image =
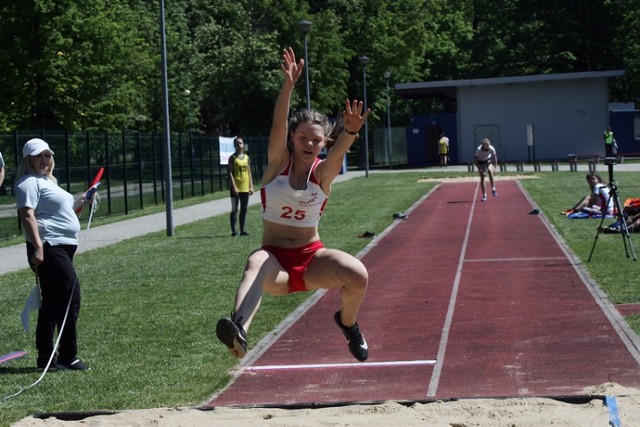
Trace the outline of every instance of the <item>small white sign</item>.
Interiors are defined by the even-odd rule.
[[[234,141],[236,137],[225,137],[219,136],[219,145],[220,165],[228,165],[228,161],[231,155],[235,152]]]
[[[527,124],[527,145],[530,146],[534,146],[534,126],[531,124]]]

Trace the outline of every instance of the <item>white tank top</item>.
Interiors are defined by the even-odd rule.
[[[316,168],[321,160],[316,158],[307,178],[306,190],[294,190],[289,183],[289,172],[291,168],[291,160],[285,169],[269,183],[261,188],[261,198],[263,210],[262,218],[270,222],[297,227],[313,227],[317,226],[328,198],[321,188],[314,174]]]

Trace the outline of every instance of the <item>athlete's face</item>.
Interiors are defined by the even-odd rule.
[[[326,143],[326,137],[324,132],[324,128],[320,125],[315,123],[300,123],[291,136],[294,148],[294,152],[298,155],[303,156],[317,157]]]
[[[600,182],[598,178],[597,177],[593,175],[590,175],[586,178],[589,185],[589,186],[593,188],[594,186]]]
[[[30,156],[29,160],[32,168],[37,173],[41,175],[46,175],[50,172],[52,164],[52,157],[51,152],[45,151],[35,156]]]
[[[244,148],[244,144],[243,140],[239,139],[236,139],[234,143],[236,153],[238,153],[242,152]]]

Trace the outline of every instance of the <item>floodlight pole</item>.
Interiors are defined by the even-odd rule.
[[[383,76],[386,80],[387,109],[387,127],[388,133],[387,144],[385,152],[387,159],[387,166],[389,166],[391,159],[392,146],[391,141],[391,127],[390,104],[390,91],[389,80],[392,74],[388,71],[383,72]]]
[[[168,84],[167,61],[166,42],[165,19],[165,13],[164,0],[160,0],[160,21],[161,43],[162,65],[163,118],[164,136],[165,143],[164,146],[164,160],[163,167],[165,178],[165,193],[166,215],[166,234],[170,237],[174,236],[173,215],[173,190],[172,181],[171,158],[170,124],[169,115],[169,103]]]
[[[304,63],[305,73],[306,92],[307,104],[307,109],[311,110],[310,93],[309,68],[308,56],[307,35],[310,31],[313,23],[307,20],[303,20],[298,22],[299,30],[303,33],[304,37],[304,57],[305,65]]]
[[[362,66],[363,74],[363,95],[364,111],[367,112],[367,94],[366,71],[366,66],[370,59],[366,56],[359,57],[359,61]],[[365,177],[368,178],[369,172],[369,157],[368,134],[368,121],[366,118],[364,123],[365,129],[364,133],[365,149]]]

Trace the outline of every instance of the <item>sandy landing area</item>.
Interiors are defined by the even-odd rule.
[[[547,398],[471,399],[442,402],[403,404],[388,402],[380,404],[343,406],[312,409],[245,409],[219,408],[209,411],[203,411],[193,408],[166,408],[124,411],[109,415],[96,415],[76,421],[64,421],[54,418],[40,419],[29,417],[15,423],[13,427],[40,426],[80,426],[103,427],[128,426],[144,427],[149,426],[169,427],[180,426],[198,427],[257,426],[364,426],[370,427],[405,426],[447,426],[451,427],[494,426],[522,427],[545,426],[563,427],[572,426],[610,426],[611,414],[602,396],[614,396],[620,426],[640,426],[640,390],[607,383],[585,391],[585,396],[595,396],[577,403],[570,403]]]

